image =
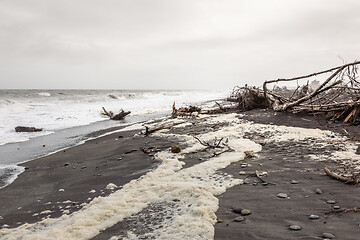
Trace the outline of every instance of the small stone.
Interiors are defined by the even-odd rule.
[[[329,204],[335,204],[337,202],[333,200],[327,200],[326,202]]]
[[[241,171],[240,170],[239,175],[246,175],[246,172],[245,171]]]
[[[242,182],[245,184],[249,184],[250,183],[249,180],[247,180],[247,179]]]
[[[181,152],[181,148],[177,146],[171,146],[170,151],[173,153],[180,153]]]
[[[315,191],[316,194],[322,194],[323,193],[321,189],[317,188]]]
[[[204,159],[203,158],[199,158],[199,161],[204,161]]]
[[[120,157],[117,159],[119,161],[123,159],[124,158]]]
[[[289,196],[285,193],[280,193],[276,195],[278,196],[276,197],[281,198],[286,198]]]
[[[267,186],[269,184],[267,182],[263,182],[262,185],[263,186]]]
[[[310,215],[309,218],[310,219],[314,220],[315,219],[319,219],[319,216],[317,215]]]
[[[292,225],[288,228],[291,230],[298,231],[302,229],[301,226],[297,225]]]
[[[232,207],[232,211],[235,213],[237,213],[241,214],[241,213],[243,209],[244,208],[236,207]]]
[[[217,221],[218,223],[222,223],[224,221],[222,219],[218,219]]]
[[[86,167],[87,166],[82,166],[81,169],[85,169]]]
[[[247,164],[241,164],[241,168],[246,168],[247,166]]]
[[[25,167],[24,170],[28,170],[29,168],[30,167]]]
[[[325,233],[327,232],[323,233],[323,238],[332,239],[336,238],[334,237],[336,236],[330,233]]]
[[[249,215],[253,212],[249,209],[244,209],[241,211],[241,215],[244,216]]]
[[[245,220],[245,218],[241,216],[237,217],[233,220],[236,222],[241,222]]]
[[[272,160],[271,156],[270,158],[269,156],[268,160]]]
[[[333,209],[340,209],[340,206],[333,206]]]
[[[293,180],[292,179],[290,183],[293,184],[298,184],[299,182],[300,181]]]
[[[67,162],[63,164],[65,165],[63,166],[67,166],[71,163]]]

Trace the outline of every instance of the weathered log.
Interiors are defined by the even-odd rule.
[[[42,128],[29,127],[23,126],[17,126],[16,128],[15,126],[15,131],[18,132],[39,132],[43,130]]]
[[[112,120],[122,120],[128,115],[132,112],[129,111],[125,112],[126,111],[122,110],[117,114],[115,114],[111,111],[108,111],[103,107],[102,106],[103,112],[102,114],[109,117]]]

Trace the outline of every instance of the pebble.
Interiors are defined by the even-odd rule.
[[[323,193],[321,189],[317,188],[315,191],[316,194],[322,194]]]
[[[263,182],[262,184],[263,186],[267,186],[269,184],[267,182]]]
[[[241,171],[240,170],[239,175],[246,175],[246,172],[245,171]]]
[[[63,164],[65,165],[63,166],[67,166],[71,163],[67,162]]]
[[[315,219],[319,219],[319,216],[317,215],[310,215],[309,218],[310,219],[314,220]]]
[[[243,209],[244,208],[236,207],[232,207],[232,211],[235,213],[237,213],[241,214],[241,213]]]
[[[286,198],[289,196],[285,193],[280,193],[276,195],[278,196],[276,197],[282,198]]]
[[[293,230],[297,231],[302,229],[301,226],[297,225],[292,225],[288,228],[291,230]]]
[[[330,233],[325,233],[327,232],[323,233],[323,238],[332,239],[336,238],[334,237],[336,236]]]
[[[298,184],[299,182],[300,181],[293,180],[292,179],[290,183],[293,184]]]
[[[326,202],[329,204],[335,204],[337,202],[333,200],[327,200]]]
[[[250,183],[249,180],[244,180],[243,183],[245,184],[249,184]]]
[[[271,156],[270,158],[269,156],[268,160],[272,160]]]
[[[245,218],[241,216],[237,217],[233,220],[236,222],[241,222],[245,220]]]
[[[241,211],[241,215],[244,216],[249,215],[253,212],[249,209],[244,209]]]
[[[247,166],[247,164],[241,164],[241,168],[246,168]]]
[[[222,219],[218,219],[217,221],[218,223],[222,223],[224,221]]]
[[[340,209],[340,206],[333,206],[333,209]]]

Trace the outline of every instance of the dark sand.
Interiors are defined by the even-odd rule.
[[[332,162],[314,162],[307,155],[332,151],[335,149],[318,147],[309,142],[295,144],[291,142],[276,144],[264,145],[259,158],[247,159],[231,165],[222,170],[244,180],[246,176],[249,183],[233,187],[219,197],[220,206],[216,214],[221,221],[215,225],[215,239],[321,239],[324,232],[332,233],[339,239],[359,239],[360,227],[360,213],[350,213],[325,215],[335,205],[345,208],[360,206],[360,192],[357,186],[348,185],[325,176],[323,170],[324,166],[335,168],[339,166]],[[121,186],[155,168],[159,163],[150,155],[144,154],[139,148],[144,147],[165,147],[179,144],[173,140],[154,137],[132,136],[139,131],[129,131],[113,134],[89,141],[84,144],[23,164],[27,169],[9,186],[0,190],[0,226],[7,224],[11,227],[15,227],[26,222],[33,223],[48,215],[55,218],[63,214],[59,207],[66,208],[72,212],[81,209],[80,203],[88,202],[96,196],[107,196],[112,190],[104,190],[108,182]],[[360,138],[359,127],[344,127],[340,124],[328,124],[323,120],[308,116],[296,116],[284,113],[274,113],[270,111],[254,110],[246,114],[243,118],[260,123],[270,123],[298,127],[327,129]],[[161,203],[149,206],[140,213],[130,217],[99,234],[95,239],[107,239],[115,235],[125,236],[127,230],[137,228],[139,233],[149,231],[143,223],[147,221],[161,221],[161,215],[141,219],[137,216],[144,215],[149,211],[161,210]],[[200,127],[195,124],[193,126],[170,130],[174,132],[198,134],[218,129],[219,125]],[[209,152],[199,152],[185,155],[186,168],[198,163],[200,158],[209,156]],[[233,222],[234,218],[240,216],[231,210],[234,206],[253,210],[251,214],[242,222]],[[252,184],[259,179],[249,176],[256,170],[269,172],[268,177],[262,177],[269,185]],[[292,224],[301,225],[302,231],[292,231],[287,228]],[[256,135],[248,135],[251,140],[261,143],[263,137]],[[287,193],[290,199],[279,199],[277,193]],[[319,220],[309,220],[310,213],[321,216]],[[51,214],[33,215],[51,209]],[[245,168],[239,166],[245,162],[252,165]],[[315,188],[321,189],[323,194],[315,194]],[[335,200],[336,204],[327,204],[326,200]],[[299,181],[299,184],[290,184],[291,179]],[[239,171],[244,171],[250,174],[238,175]],[[72,203],[61,203],[70,199]],[[96,193],[88,193],[94,189]]]
[[[224,171],[240,177],[239,170],[251,174],[257,170],[268,172],[268,177],[261,178],[270,184],[264,186],[260,184],[252,184],[259,181],[256,177],[248,177],[249,184],[239,185],[227,190],[225,194],[219,196],[220,207],[216,214],[223,222],[215,224],[215,239],[322,239],[323,232],[332,233],[338,239],[360,239],[360,213],[353,213],[325,214],[337,206],[344,208],[352,208],[360,205],[360,190],[358,186],[344,184],[325,175],[323,170],[325,166],[335,169],[340,167],[333,162],[316,162],[309,159],[308,154],[321,154],[327,151],[331,152],[335,150],[315,146],[312,142],[305,142],[297,145],[291,142],[283,142],[279,144],[264,145],[262,150],[259,154],[259,158],[245,160],[228,166]],[[295,116],[291,114],[255,110],[247,113],[243,118],[260,123],[270,123],[289,126],[326,129],[343,134],[349,133],[348,137],[356,136],[360,138],[359,126],[342,126],[342,124],[328,124],[324,119],[307,116]],[[239,215],[231,211],[233,207],[252,209],[252,214],[246,217],[244,222],[236,222],[232,221]],[[303,229],[299,231],[289,230],[289,225],[300,225]],[[281,199],[277,197],[277,193],[286,193],[291,199]],[[248,136],[253,140],[260,143],[263,138],[258,136]],[[315,220],[308,219],[311,214],[317,215],[321,218]],[[240,165],[245,162],[252,166],[242,169]],[[326,200],[335,200],[337,204],[327,204]],[[322,190],[323,194],[315,194],[316,188]],[[291,180],[299,181],[299,184],[290,184]],[[359,147],[356,154],[360,154]],[[250,175],[246,174],[243,178]]]

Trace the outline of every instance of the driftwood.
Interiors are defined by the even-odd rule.
[[[360,174],[356,173],[352,173],[351,176],[346,176],[346,177],[331,171],[326,167],[325,166],[324,171],[325,173],[332,178],[333,178],[340,181],[344,182],[348,184],[358,184],[360,181]]]
[[[172,108],[172,115],[173,117],[182,116],[193,116],[194,113],[199,113],[201,110],[201,108],[194,106],[182,107],[177,109],[174,101]]]
[[[360,61],[347,64],[326,70],[298,77],[286,79],[280,79],[265,81],[262,88],[250,87],[246,85],[243,87],[235,87],[228,100],[238,104],[238,110],[245,111],[257,108],[271,108],[275,111],[286,111],[294,113],[304,112],[315,115],[320,114],[325,114],[329,120],[340,120],[346,123],[356,124],[360,124],[360,84],[358,72],[358,68]],[[280,82],[293,82],[298,85],[295,89],[281,88],[276,85],[272,91],[267,88],[269,84],[279,83]],[[299,80],[305,80],[315,76],[320,77],[331,73],[331,75],[325,78],[322,82],[313,80],[309,85],[309,81],[304,85],[300,86],[298,83]],[[313,84],[314,82],[319,84]]]
[[[198,137],[194,136],[193,136],[200,144],[208,148],[214,149],[215,148],[224,148],[224,146],[221,146],[221,144],[223,140],[223,138],[219,139],[219,141],[216,137],[213,141],[213,143],[207,142],[199,139]],[[226,139],[225,143],[229,140],[227,139]],[[223,145],[225,145],[224,143]]]
[[[128,115],[132,112],[129,111],[125,112],[126,111],[122,110],[117,114],[115,114],[111,111],[108,111],[103,107],[102,106],[103,112],[102,114],[109,117],[112,120],[122,120]]]
[[[355,208],[339,209],[334,209],[324,214],[330,215],[329,214],[343,213],[354,212],[360,212],[360,207],[353,207]]]
[[[148,135],[160,130],[166,129],[170,129],[175,126],[181,124],[185,123],[183,122],[177,122],[179,123],[175,123],[168,125],[163,125],[156,127],[152,129],[151,129],[147,126],[145,126],[145,132],[143,134],[147,136]]]
[[[29,127],[23,126],[17,126],[16,128],[15,126],[15,131],[18,132],[39,132],[43,130],[42,128]]]

